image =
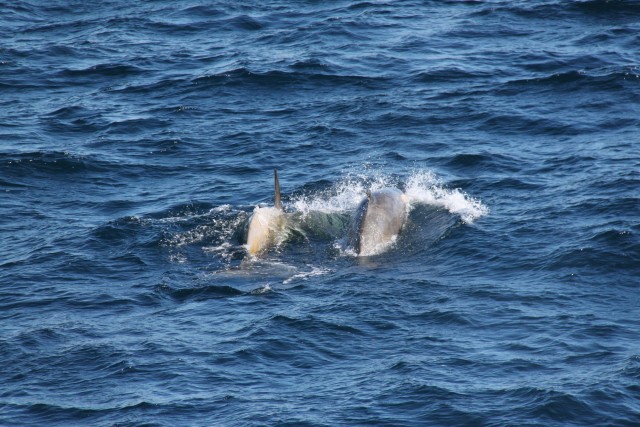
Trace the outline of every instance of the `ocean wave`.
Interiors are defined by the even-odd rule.
[[[485,131],[499,131],[502,133],[515,135],[524,132],[531,134],[559,136],[574,136],[579,135],[591,130],[589,125],[578,122],[546,117],[533,114],[527,114],[516,112],[510,113],[495,113],[479,124],[478,128]]]
[[[473,324],[473,322],[465,316],[458,312],[433,309],[417,314],[413,314],[409,317],[416,319],[416,321],[425,322],[429,324],[436,325],[461,326],[469,326]]]
[[[167,285],[163,285],[156,288],[156,292],[167,296],[176,301],[182,302],[189,301],[205,301],[209,299],[234,297],[247,294],[243,291],[227,285],[213,285],[191,288],[172,288]]]
[[[594,91],[623,91],[628,90],[630,86],[640,81],[640,74],[623,67],[616,70],[593,70],[577,69],[558,72],[544,76],[511,80],[504,84],[499,90],[509,92],[514,88],[533,88],[551,90],[560,90],[564,92],[585,91],[589,92]]]
[[[159,130],[166,129],[170,123],[170,121],[149,115],[145,117],[134,117],[124,118],[120,120],[113,120],[105,126],[105,133],[111,135],[122,135],[120,134],[130,135],[149,132],[150,130],[159,129]]]
[[[629,237],[623,236],[612,243],[609,238],[606,245],[582,242],[580,242],[576,245],[568,245],[554,250],[547,259],[546,268],[552,270],[569,270],[576,269],[579,271],[586,271],[607,273],[612,271],[627,272],[631,273],[639,271],[638,262],[640,259],[637,255],[640,244]],[[617,242],[623,241],[623,247]]]
[[[71,174],[87,172],[103,172],[109,169],[109,163],[104,161],[95,159],[89,156],[75,154],[68,152],[46,151],[32,152],[0,153],[0,165],[7,171],[19,176],[24,176],[25,173],[31,173],[36,172],[55,175],[60,174]]]
[[[472,13],[481,16],[491,13],[503,13],[534,20],[555,19],[571,17],[578,19],[582,18],[603,19],[623,19],[636,17],[640,10],[640,6],[636,1],[616,0],[582,0],[562,1],[549,0],[532,3],[523,1],[512,2],[496,1],[480,2],[480,10]]]
[[[446,165],[454,169],[467,170],[481,169],[486,171],[489,170],[496,172],[509,173],[517,173],[520,169],[520,168],[516,159],[505,154],[495,153],[460,153],[448,159]]]
[[[583,420],[583,421],[599,419],[597,412],[587,402],[572,394],[564,392],[541,388],[531,387],[519,387],[517,388],[498,391],[496,393],[509,400],[516,401],[520,403],[523,413],[530,417],[551,422],[555,422]]]
[[[342,334],[365,335],[364,331],[349,325],[333,323],[327,320],[321,319],[317,319],[312,317],[303,319],[294,318],[284,315],[275,315],[270,319],[270,323],[273,323],[273,327],[283,328],[290,328],[294,330],[300,330],[300,332],[309,333],[317,333],[321,335],[340,335]]]
[[[265,24],[260,22],[257,18],[250,16],[251,15],[242,14],[229,19],[226,23],[227,24],[239,29],[245,30],[256,31],[265,28]],[[225,22],[222,23],[225,24]]]
[[[218,7],[211,5],[188,5],[173,14],[172,16],[193,16],[209,18],[226,14],[225,11]]]
[[[210,29],[213,25],[209,22],[178,22],[166,20],[159,20],[149,20],[143,21],[142,26],[148,31],[155,33],[165,33],[170,35],[173,37],[179,37],[184,35],[197,34]]]
[[[41,121],[47,128],[53,132],[67,134],[67,133],[78,134],[88,134],[86,133],[101,131],[108,126],[108,121],[100,112],[92,111],[80,105],[70,105],[58,109],[42,116]]]
[[[634,0],[629,1],[625,0],[579,0],[570,2],[565,6],[567,9],[582,12],[594,17],[606,19],[617,18],[629,18],[633,19],[637,17],[640,12],[640,3]]]
[[[154,96],[161,97],[165,96],[167,92],[172,93],[179,89],[182,89],[189,85],[190,79],[188,76],[180,75],[175,76],[165,76],[158,79],[147,78],[137,81],[110,85],[109,87],[105,89],[108,92],[128,94],[129,93],[134,94],[138,93],[147,94]]]
[[[102,63],[79,69],[66,68],[58,71],[57,76],[64,78],[66,77],[75,79],[85,77],[94,78],[99,76],[110,77],[119,77],[136,75],[148,71],[136,66],[128,64],[108,63]]]
[[[492,185],[496,188],[500,188],[510,190],[525,190],[532,191],[541,189],[544,186],[540,183],[534,182],[530,180],[511,178],[501,178],[494,181]]]
[[[347,85],[366,87],[376,87],[387,82],[384,78],[367,76],[296,72],[279,70],[261,71],[252,71],[246,68],[243,67],[235,69],[194,78],[191,82],[195,85],[206,87],[223,85],[226,86],[236,86],[249,84],[272,89],[275,87],[289,87],[292,85],[305,85],[305,84],[338,86]]]
[[[418,83],[429,83],[450,82],[463,81],[467,82],[470,80],[481,78],[485,78],[493,76],[487,72],[484,72],[476,68],[474,69],[467,69],[459,67],[450,67],[446,68],[440,68],[417,72],[412,77],[413,80]]]

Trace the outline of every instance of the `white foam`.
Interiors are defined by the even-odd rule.
[[[253,295],[260,295],[268,293],[272,291],[272,290],[271,286],[267,283],[268,284],[265,284],[259,288],[255,289],[250,292]]]
[[[303,195],[296,198],[292,201],[292,205],[293,209],[305,215],[312,211],[326,213],[344,212],[354,209],[366,195],[367,191],[374,191],[381,188],[398,186],[391,176],[376,172],[370,174],[358,173],[350,173],[346,175],[337,183],[327,190],[316,193]]]
[[[307,280],[311,277],[323,275],[332,271],[325,268],[312,266],[310,271],[301,272],[297,273],[290,277],[286,279],[281,283],[288,284],[296,280]]]
[[[313,211],[327,213],[342,212],[353,208],[362,198],[366,191],[364,184],[360,182],[352,181],[346,181],[338,184],[328,191],[312,194],[307,194],[300,196],[292,201],[292,206],[294,210],[300,212],[305,215]]]
[[[469,196],[459,189],[448,189],[443,187],[439,179],[430,171],[422,171],[418,170],[413,172],[407,181],[405,190],[405,194],[408,198],[409,204],[420,203],[443,207],[453,214],[459,215],[464,222],[469,224],[478,218],[488,214],[488,208],[480,201]]]
[[[401,187],[397,178],[380,172],[368,170],[363,173],[349,173],[340,181],[329,189],[315,193],[302,195],[294,199],[291,205],[293,209],[305,215],[313,211],[327,213],[345,212],[355,209],[367,192],[387,187]],[[444,186],[434,173],[428,170],[416,170],[411,173],[404,186],[410,206],[420,203],[443,207],[453,214],[459,215],[464,222],[469,224],[478,218],[488,213],[488,208],[480,201],[471,197],[459,189],[449,189]]]
[[[230,251],[233,247],[233,246],[230,242],[226,241],[223,242],[223,243],[217,246],[210,246],[208,247],[206,246],[202,248],[204,252],[216,254],[214,253],[225,253],[230,252]]]

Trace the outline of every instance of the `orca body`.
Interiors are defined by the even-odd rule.
[[[393,243],[400,232],[406,220],[407,214],[407,198],[400,190],[393,188],[386,188],[367,193],[367,197],[360,202],[355,214],[349,235],[349,244],[359,256],[365,256],[376,255],[384,251]]]
[[[250,255],[255,256],[263,253],[276,242],[276,236],[282,229],[284,225],[284,213],[280,195],[279,183],[277,170],[274,168],[274,182],[275,188],[274,207],[256,207],[250,219],[247,234],[246,248]]]

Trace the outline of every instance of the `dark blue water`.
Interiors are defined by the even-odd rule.
[[[628,0],[542,1],[128,2],[115,0],[102,2],[62,1],[0,2],[0,424],[5,426],[348,425],[640,425],[640,2]],[[343,242],[351,214],[367,190],[388,186],[400,188],[412,199],[407,222],[392,247],[375,257],[356,257]],[[256,205],[273,203],[273,168],[279,169],[285,209],[298,224],[262,257],[249,258],[243,245],[245,224]]]

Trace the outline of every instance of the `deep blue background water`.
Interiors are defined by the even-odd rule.
[[[117,2],[58,1],[0,2],[0,367],[0,425],[640,425],[640,5],[637,1],[215,2]],[[248,259],[242,246],[242,229],[255,204],[272,202],[272,168],[279,167],[286,210],[310,219],[314,211],[329,212],[343,220],[368,188],[390,184],[420,195],[395,246],[378,257],[357,258],[341,246],[343,228],[312,221],[261,259]]]

